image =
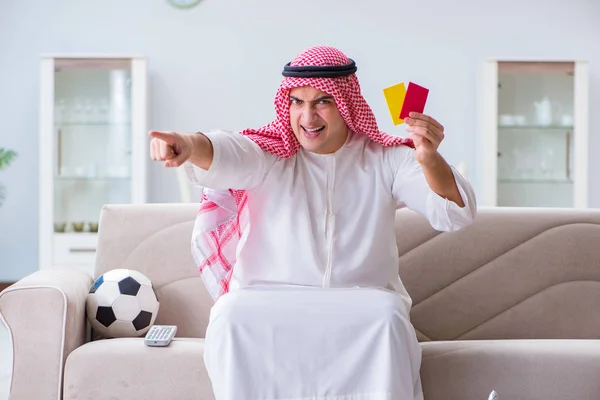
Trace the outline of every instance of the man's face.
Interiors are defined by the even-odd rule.
[[[345,122],[339,112],[333,97],[310,86],[293,88],[290,92],[290,122],[295,135],[302,147],[308,151],[320,154],[327,154],[335,152],[345,143],[348,129]]]

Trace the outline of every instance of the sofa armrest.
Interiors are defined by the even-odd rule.
[[[13,350],[13,363],[10,396],[11,400],[32,399],[61,399],[63,367],[69,353],[86,341],[86,322],[85,309],[86,297],[93,280],[88,274],[73,268],[54,268],[36,272],[22,279],[0,293],[0,318],[7,327]]]

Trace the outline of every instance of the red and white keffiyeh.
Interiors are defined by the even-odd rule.
[[[257,130],[249,129],[239,132],[255,142],[265,151],[282,158],[288,158],[296,154],[300,145],[294,134],[290,123],[289,106],[290,102],[289,95],[291,88],[309,86],[333,96],[340,113],[349,128],[354,132],[368,135],[372,140],[384,146],[407,145],[414,147],[412,140],[389,135],[379,130],[374,114],[361,93],[357,76],[353,74],[345,77],[321,78],[284,77],[274,99],[277,119]],[[222,191],[204,189],[192,237],[192,253],[208,291],[214,300],[229,291],[229,286],[235,265],[237,249],[248,221],[247,198],[246,191],[233,189]],[[294,66],[338,66],[350,64],[351,60],[338,49],[325,46],[316,46],[303,51],[289,65]]]

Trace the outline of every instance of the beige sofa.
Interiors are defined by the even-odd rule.
[[[600,399],[600,275],[600,210],[502,209],[481,209],[474,225],[456,233],[440,233],[431,229],[423,218],[407,210],[397,213],[397,233],[400,257],[400,274],[415,303],[411,315],[423,348],[422,376],[426,400],[485,400],[492,389],[498,391],[501,400],[526,399]],[[213,399],[212,392],[202,361],[204,335],[211,303],[189,253],[189,241],[197,204],[108,206],[102,209],[96,275],[115,268],[138,269],[151,277],[162,305],[156,324],[177,324],[179,336],[166,348],[146,348],[141,338],[101,340],[90,342],[86,339],[85,299],[92,279],[74,270],[37,271],[0,294],[0,312],[10,331],[15,353],[11,400],[74,399]]]

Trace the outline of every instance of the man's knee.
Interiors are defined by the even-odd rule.
[[[396,325],[400,323],[405,324],[410,324],[409,317],[407,314],[405,305],[401,298],[396,293],[380,290],[373,290],[372,296],[373,306],[375,314],[380,316],[382,321],[390,325]]]
[[[211,310],[210,323],[214,328],[217,324],[220,328],[232,327],[243,321],[244,317],[248,315],[246,302],[242,301],[243,294],[237,291],[233,292],[230,292],[220,297]]]

